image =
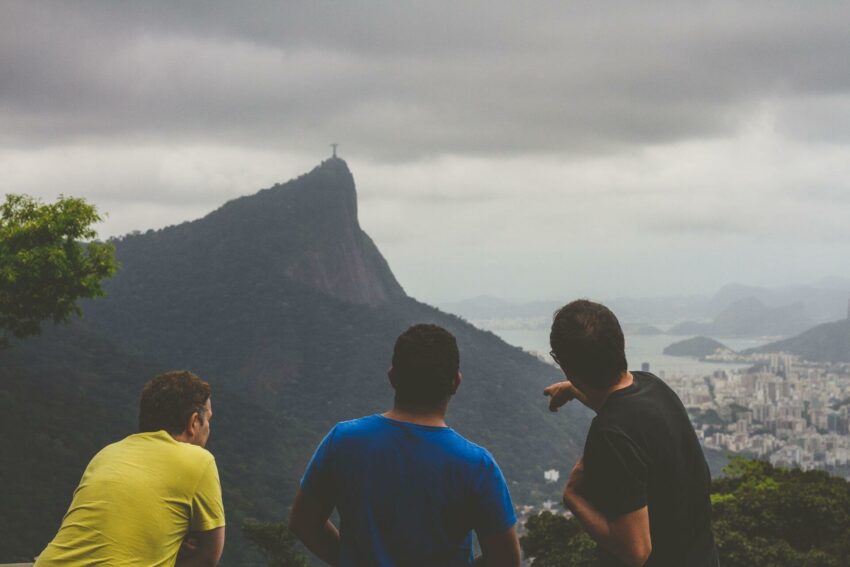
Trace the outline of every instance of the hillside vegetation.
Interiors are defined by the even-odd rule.
[[[722,565],[726,567],[843,567],[850,555],[850,482],[822,472],[778,469],[765,462],[751,461],[736,456],[727,467],[725,477],[715,480],[712,488],[713,526]],[[527,521],[527,533],[521,541],[525,555],[532,560],[532,567],[598,567],[596,545],[582,529],[576,520],[545,512]]]

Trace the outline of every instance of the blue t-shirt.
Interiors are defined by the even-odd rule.
[[[426,426],[393,420],[379,414],[339,423],[327,435],[315,452],[301,481],[302,490],[316,499],[333,502],[340,515],[340,566],[445,567],[472,565],[472,529],[482,538],[505,531],[515,524],[516,518],[504,477],[490,453],[465,439],[449,427]]]

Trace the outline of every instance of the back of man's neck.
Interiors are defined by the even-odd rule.
[[[434,408],[410,408],[396,405],[390,410],[381,415],[385,417],[397,421],[407,422],[420,425],[439,427],[446,427],[445,416],[445,408],[436,409]]]
[[[602,408],[612,394],[618,391],[626,388],[630,386],[634,383],[634,378],[631,372],[626,371],[621,377],[617,383],[613,385],[606,391],[599,403],[597,411]]]

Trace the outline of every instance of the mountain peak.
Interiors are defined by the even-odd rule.
[[[263,254],[270,264],[278,264],[283,275],[290,279],[351,302],[370,304],[381,303],[406,296],[376,246],[359,225],[357,195],[354,179],[346,161],[338,157],[332,157],[323,161],[309,172],[295,179],[243,199],[249,223],[241,225],[241,230],[253,234],[253,241],[266,243]]]
[[[337,180],[344,181],[353,180],[353,176],[347,162],[343,159],[335,156],[323,160],[311,170],[300,177],[304,177],[324,175],[339,176]]]
[[[250,287],[252,281],[275,281],[296,283],[350,302],[375,305],[406,296],[378,249],[359,225],[356,189],[353,177],[345,161],[334,157],[323,161],[309,172],[287,182],[229,202],[202,219],[118,242],[117,249],[119,260],[129,254],[134,260],[126,263],[154,273],[179,273],[187,281],[213,279],[229,283],[235,289]],[[135,260],[140,255],[145,261]]]
[[[325,167],[338,168],[343,168],[346,170],[348,170],[347,162],[343,159],[337,156],[333,156],[322,161],[317,168]]]

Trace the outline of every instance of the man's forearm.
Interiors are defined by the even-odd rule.
[[[209,531],[192,533],[185,540],[178,555],[175,567],[215,567],[218,563],[223,552],[225,537],[225,529],[223,526]]]
[[[304,545],[313,553],[329,565],[336,567],[339,561],[340,542],[339,533],[336,527],[329,519],[320,529],[312,530],[295,531],[295,534]]]
[[[578,520],[595,542],[607,549],[611,534],[610,526],[606,517],[592,506],[589,501],[575,491],[567,490],[564,494],[564,503]]]
[[[640,567],[645,563],[647,557],[642,557],[633,553],[634,547],[629,541],[621,541],[623,534],[617,533],[610,521],[585,498],[573,490],[567,489],[564,493],[564,503],[572,512],[593,540],[601,547],[618,558],[629,566]]]

